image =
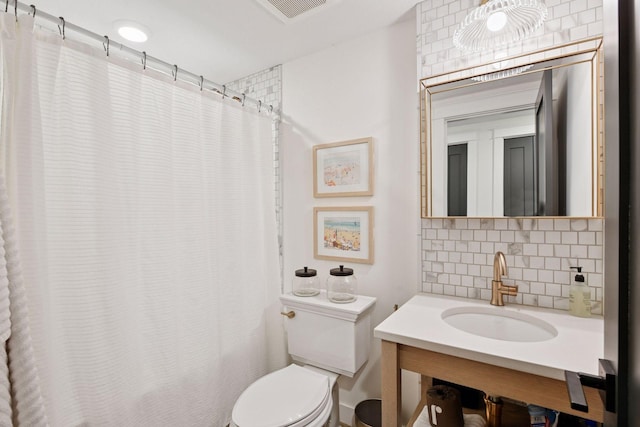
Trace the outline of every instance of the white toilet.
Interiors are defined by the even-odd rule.
[[[293,360],[297,363],[263,376],[252,384],[240,395],[233,408],[231,425],[235,427],[339,427],[338,388],[336,382],[339,375],[354,376],[367,360],[370,348],[371,337],[370,314],[377,299],[361,295],[353,303],[337,304],[328,301],[325,292],[313,297],[300,297],[289,294],[280,297],[285,313],[292,311],[294,316],[286,319],[288,340],[288,350]]]

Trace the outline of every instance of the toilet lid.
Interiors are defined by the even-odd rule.
[[[232,417],[234,423],[241,427],[249,426],[254,427],[279,427],[300,425],[303,420],[310,418],[316,413],[320,413],[330,399],[330,387],[329,378],[323,375],[293,364],[271,373],[259,379],[248,387],[241,395],[233,408]]]

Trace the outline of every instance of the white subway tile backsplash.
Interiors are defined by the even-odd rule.
[[[548,308],[554,308],[554,299],[552,296],[548,296],[544,295],[546,296],[539,296],[538,301],[538,306]]]
[[[508,271],[508,275],[507,277],[512,280],[523,280],[523,269],[521,268],[509,268]]]
[[[487,233],[487,240],[491,242],[499,242],[500,240],[500,231],[496,230],[488,230]]]
[[[538,280],[541,282],[553,282],[554,278],[554,270],[544,268],[546,269],[540,269],[538,272]],[[544,291],[540,292],[544,294]]]
[[[578,237],[578,243],[581,245],[595,245],[596,243],[596,234],[595,232],[591,232],[585,231],[586,232],[581,232]]]
[[[443,250],[448,251],[453,251],[455,247],[455,241],[453,240],[445,240],[443,243]]]
[[[515,235],[514,231],[501,231],[501,242],[511,243],[515,242]]]
[[[423,259],[437,257],[437,262],[423,261],[423,267],[427,266],[431,274],[423,275],[422,291],[480,299],[490,299],[490,283],[493,276],[493,260],[495,251],[501,250],[505,253],[508,265],[508,276],[503,280],[519,285],[519,294],[512,302],[564,310],[568,308],[567,300],[570,285],[576,272],[568,270],[570,266],[582,266],[587,283],[594,291],[594,303],[602,302],[597,293],[602,290],[602,245],[591,244],[602,231],[592,231],[602,229],[602,219],[526,219],[485,219],[471,218],[466,220],[460,219],[423,220],[423,235],[445,236],[442,232],[446,231],[448,236],[454,235],[459,241],[436,240],[423,242]],[[529,242],[507,241],[503,240],[529,240]],[[552,231],[539,230],[541,226]],[[495,230],[499,225],[504,230]],[[427,249],[434,247],[441,248],[437,250]]]
[[[602,259],[603,257],[603,250],[602,246],[598,246],[594,245],[595,246],[588,246],[588,257],[594,259]]]
[[[461,286],[461,276],[454,274],[450,274],[449,277],[449,284],[457,286]]]
[[[554,271],[554,283],[561,284],[573,283],[571,282],[573,281],[572,274],[568,271]]]
[[[571,246],[569,245],[554,245],[554,256],[556,257],[563,258],[570,257]]]
[[[570,222],[570,229],[573,231],[584,231],[588,229],[588,220],[586,219],[571,219]]]
[[[542,257],[537,256],[535,257],[530,257],[529,260],[529,267],[532,268],[537,269],[539,270],[544,269],[544,258]]]
[[[479,241],[486,241],[487,237],[487,233],[486,230],[478,230],[474,231],[474,240]]]
[[[491,254],[495,253],[494,244],[490,242],[488,242],[484,241],[486,242],[481,242],[481,252],[485,254]]]
[[[480,253],[481,245],[481,243],[477,241],[470,241],[468,244],[468,248],[469,252],[474,254],[476,253]]]
[[[587,258],[588,254],[587,253],[587,246],[577,245],[572,245],[571,248],[570,257],[573,258]]]
[[[474,264],[478,265],[482,265],[487,264],[487,255],[483,254],[474,254]],[[494,258],[492,257],[491,257],[492,259]]]
[[[508,220],[506,219],[495,219],[494,222],[494,226],[495,230],[507,230],[509,226]]]
[[[549,257],[553,257],[554,255],[554,246],[551,244],[541,244],[539,245],[538,246],[538,255],[540,256]],[[548,263],[552,262],[550,258],[546,258],[545,262],[546,266],[545,268],[549,268]]]
[[[558,284],[551,283],[547,283],[545,289],[545,294],[549,296],[562,296],[562,286]]]

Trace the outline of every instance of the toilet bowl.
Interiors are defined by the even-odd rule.
[[[337,375],[326,371],[321,371],[312,367],[305,367],[292,364],[286,367],[263,376],[248,387],[237,400],[232,413],[232,427],[317,427],[326,426],[338,401],[334,402]]]
[[[231,427],[339,427],[339,411],[337,377],[341,375],[353,377],[368,359],[371,337],[370,314],[377,299],[360,295],[355,302],[344,304],[335,304],[328,301],[323,292],[314,297],[301,297],[290,294],[281,295],[280,299],[284,306],[283,314],[287,314],[286,321],[288,352],[295,363],[259,378],[242,393],[235,404],[232,413]]]

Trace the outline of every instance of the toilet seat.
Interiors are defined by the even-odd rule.
[[[332,408],[331,382],[328,377],[317,372],[293,364],[264,376],[252,384],[241,394],[233,408],[232,417],[233,423],[240,427],[297,427],[317,425],[322,425],[328,418]]]

